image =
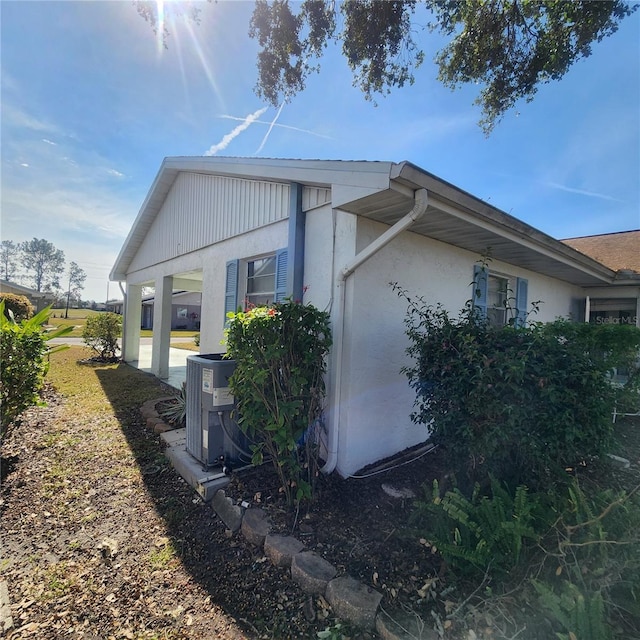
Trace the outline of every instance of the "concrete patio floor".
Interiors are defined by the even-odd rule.
[[[179,390],[186,379],[186,371],[187,357],[190,355],[198,355],[197,352],[184,349],[174,348],[170,348],[169,359],[169,377],[161,381]],[[139,350],[139,360],[129,362],[130,365],[143,371],[151,373],[151,360],[152,348],[150,344],[141,344]]]
[[[230,479],[224,474],[221,466],[206,467],[188,452],[186,448],[186,429],[182,428],[161,433],[160,436],[166,445],[165,454],[176,471],[190,486],[194,488],[205,502],[212,500],[216,492],[228,484]],[[198,355],[197,352],[184,349],[170,348],[169,363],[169,377],[161,381],[177,389],[186,381],[187,356],[192,355]],[[133,361],[128,364],[151,374],[151,344],[140,344],[138,361]]]

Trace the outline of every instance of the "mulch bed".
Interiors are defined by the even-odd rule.
[[[312,638],[337,622],[323,597],[306,597],[292,580],[287,569],[273,567],[261,552],[238,535],[230,536],[224,525],[168,465],[158,437],[146,429],[138,412],[132,412],[116,427],[81,424],[63,398],[48,389],[48,406],[29,409],[18,429],[3,443],[2,487],[0,506],[3,543],[2,579],[8,583],[13,625],[8,638],[188,638],[197,639]],[[384,610],[415,612],[430,629],[437,614],[444,620],[446,600],[422,589],[442,569],[437,555],[410,526],[411,500],[389,496],[382,485],[411,490],[420,497],[434,478],[442,479],[447,471],[437,450],[384,473],[360,479],[343,480],[334,475],[321,479],[317,501],[308,511],[292,513],[286,509],[270,466],[235,473],[226,494],[267,510],[276,530],[296,537],[340,570],[380,591]],[[351,640],[375,639],[374,633],[350,630]],[[447,630],[447,637],[460,637],[465,628],[456,622]],[[635,454],[633,472],[637,475],[638,441],[624,441]]]
[[[49,388],[46,407],[36,407],[25,413],[22,423],[3,443],[3,480],[0,506],[4,547],[2,577],[8,583],[13,623],[10,638],[254,638],[311,638],[336,622],[324,598],[307,598],[291,579],[288,570],[271,566],[262,553],[238,535],[230,537],[223,524],[166,462],[158,437],[145,429],[141,416],[132,413],[118,430],[103,426],[102,439],[91,436],[102,428],[75,423],[73,408]],[[420,605],[416,591],[437,568],[436,557],[413,536],[404,536],[410,503],[389,496],[380,488],[383,482],[416,490],[438,471],[438,455],[429,454],[416,462],[370,479],[344,481],[335,476],[322,479],[318,502],[307,512],[292,514],[284,508],[275,477],[268,465],[235,475],[227,493],[267,510],[277,530],[296,536],[343,572],[365,582],[384,594],[383,607]],[[374,634],[354,632],[351,638],[372,638]],[[124,447],[122,455],[110,455],[108,450]]]

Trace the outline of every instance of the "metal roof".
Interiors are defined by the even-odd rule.
[[[595,260],[409,162],[394,163],[390,162],[276,159],[213,157],[167,157],[163,162],[110,274],[111,280],[125,280],[128,268],[162,206],[179,172],[189,172],[252,179],[267,180],[333,188],[332,206],[390,225],[397,221],[412,208],[414,190],[425,187],[429,194],[429,206],[425,215],[409,230],[484,256],[488,250],[493,258],[581,286],[600,286],[615,282],[615,272]],[[343,201],[345,194],[349,195],[349,200]]]

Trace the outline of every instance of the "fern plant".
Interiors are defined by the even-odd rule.
[[[430,534],[425,534],[450,566],[462,574],[493,573],[498,574],[510,572],[519,562],[523,553],[528,551],[540,540],[540,528],[546,528],[547,524],[541,517],[541,497],[536,494],[530,494],[525,486],[518,486],[513,495],[492,477],[490,495],[481,495],[479,485],[476,485],[470,500],[457,487],[441,496],[438,481],[434,481],[431,501],[417,503],[413,518],[414,522],[429,525]]]
[[[536,580],[531,581],[539,597],[539,601],[542,606],[563,628],[563,632],[557,632],[556,637],[560,640],[611,640],[611,630],[605,619],[605,605],[601,592],[588,593],[584,594],[578,586],[567,580],[563,581],[561,589],[557,592],[547,583]]]
[[[558,519],[540,544],[547,551],[544,570],[539,570],[532,584],[537,594],[539,603],[558,631],[556,636],[561,639],[606,640],[611,637],[610,629],[614,627],[626,630],[622,637],[637,637],[633,634],[640,626],[640,486],[628,493],[590,487],[586,492],[578,481],[574,480],[563,499],[558,497],[557,507]]]

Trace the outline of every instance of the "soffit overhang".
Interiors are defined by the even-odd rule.
[[[410,231],[475,253],[479,259],[489,251],[492,258],[583,287],[617,284],[615,272],[594,260],[470,194],[408,162],[399,163],[360,161],[292,160],[276,159],[179,157],[165,159],[125,242],[110,275],[111,280],[126,280],[127,270],[155,219],[180,171],[249,179],[277,181],[332,188],[332,206],[388,225],[394,224],[412,208],[415,189],[427,189],[429,196],[429,205],[425,214],[411,227]]]
[[[357,200],[341,207],[350,212],[389,225],[393,224],[410,211],[413,205],[413,194],[416,189],[425,188],[429,195],[429,205],[425,214],[408,230],[472,252],[480,258],[488,254],[494,259],[502,261],[583,287],[598,286],[614,283],[616,275],[614,271],[519,220],[409,163],[394,165],[389,186],[385,191]]]

